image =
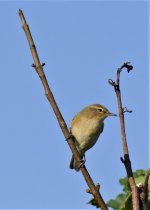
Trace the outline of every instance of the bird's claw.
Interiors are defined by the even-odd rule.
[[[86,161],[85,154],[83,155],[83,159],[78,162],[80,162],[79,169],[84,166]]]
[[[86,160],[84,159],[83,161],[83,159],[78,162],[80,162],[79,167],[79,169],[83,167],[85,164]]]

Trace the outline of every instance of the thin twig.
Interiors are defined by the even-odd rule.
[[[148,192],[149,194],[148,189],[148,183],[150,174],[150,170],[148,170],[145,178],[144,184],[141,184],[137,187],[139,188],[140,200],[140,205],[142,210],[147,210],[147,204]]]
[[[110,79],[108,80],[109,84],[111,84],[114,88],[116,94],[118,105],[119,116],[121,129],[122,140],[122,144],[123,148],[124,158],[121,157],[121,161],[124,163],[128,177],[129,182],[132,194],[132,196],[133,210],[140,210],[139,207],[139,194],[138,189],[135,183],[135,181],[133,175],[131,163],[130,159],[129,154],[127,143],[125,128],[124,112],[128,110],[128,112],[130,112],[127,108],[123,109],[122,106],[121,94],[120,87],[120,74],[123,68],[126,68],[128,72],[129,73],[133,68],[133,66],[128,62],[126,63],[124,63],[117,71],[117,75],[116,82]]]
[[[41,65],[35,45],[28,26],[24,16],[22,10],[19,10],[19,14],[22,24],[22,26],[23,28],[29,43],[30,48],[34,61],[33,67],[34,67],[41,80],[42,83],[45,91],[45,94],[56,116],[61,129],[73,154],[76,161],[80,161],[80,157],[78,152],[75,146],[71,135],[69,131],[62,115],[57,105],[51,90],[49,86],[45,75],[43,70],[43,66],[44,64]],[[95,185],[86,168],[84,164],[81,168],[81,171],[88,186],[92,194],[97,202],[99,206],[102,210],[108,210],[108,209],[98,189]]]
[[[144,187],[144,193],[147,195],[145,197],[149,196],[148,195],[148,185],[150,174],[150,170],[148,170],[145,178]]]

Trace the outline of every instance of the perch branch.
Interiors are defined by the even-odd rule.
[[[76,161],[80,161],[80,157],[78,152],[74,144],[72,137],[70,133],[63,117],[57,105],[51,90],[48,84],[45,74],[43,70],[43,66],[44,64],[41,65],[40,61],[32,36],[30,32],[29,27],[27,23],[23,14],[22,10],[19,10],[19,14],[22,24],[22,26],[26,35],[34,61],[34,64],[32,65],[35,69],[40,78],[44,88],[45,92],[45,94],[55,114],[61,129],[73,154]],[[96,187],[85,166],[84,164],[81,168],[81,171],[88,186],[90,191],[97,202],[99,206],[102,210],[108,210],[108,209],[98,189],[98,187]]]
[[[127,109],[128,108],[123,108],[122,105],[121,95],[120,86],[120,74],[123,68],[126,68],[128,72],[129,73],[133,68],[133,66],[132,66],[129,62],[125,63],[117,70],[117,75],[116,82],[110,79],[108,81],[114,88],[116,94],[118,105],[119,116],[121,129],[122,140],[122,144],[123,148],[124,158],[121,157],[122,164],[123,163],[124,163],[128,177],[129,182],[132,194],[132,198],[133,210],[140,210],[139,207],[139,194],[138,189],[135,183],[135,181],[133,175],[131,163],[130,159],[129,154],[127,143],[125,128],[124,112],[132,112]]]

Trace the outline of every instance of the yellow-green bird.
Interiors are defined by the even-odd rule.
[[[116,116],[116,114],[111,113],[107,108],[99,104],[95,104],[88,106],[81,110],[73,119],[71,125],[71,133],[74,139],[76,147],[80,155],[81,159],[84,157],[85,157],[85,152],[95,145],[100,135],[103,131],[104,127],[104,120],[109,116]],[[70,168],[79,171],[81,163],[79,163],[75,161],[73,155],[70,164]]]

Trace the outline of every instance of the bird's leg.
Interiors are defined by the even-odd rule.
[[[86,161],[85,154],[83,155],[83,159],[79,161],[80,163],[79,168],[83,167]]]
[[[85,153],[83,156],[83,159],[86,163]]]

